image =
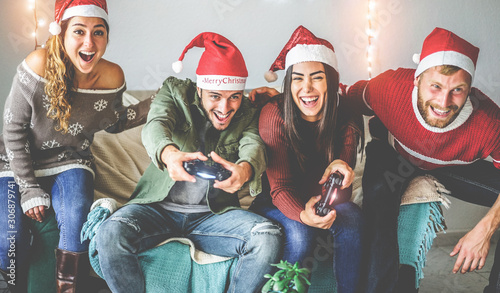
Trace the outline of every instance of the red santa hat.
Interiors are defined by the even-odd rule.
[[[243,56],[236,46],[230,41],[224,37],[218,34],[210,32],[204,32],[195,37],[186,47],[177,61],[172,64],[173,72],[180,73],[183,68],[182,62],[187,51],[195,46],[205,49],[201,57],[196,71],[197,79],[197,86],[203,89],[214,90],[244,90],[248,73]]]
[[[271,66],[268,72],[265,73],[264,77],[269,82],[277,81],[277,75],[274,71],[281,70],[285,70],[292,65],[303,62],[314,61],[321,62],[331,66],[338,72],[337,58],[332,44],[324,39],[318,38],[311,32],[303,26],[299,26],[293,33],[289,40],[280,53],[277,58]]]
[[[53,35],[58,35],[61,31],[60,22],[69,18],[77,16],[90,17],[99,17],[103,19],[109,24],[108,18],[107,5],[106,0],[56,0],[55,5],[55,21],[49,24],[49,32]]]
[[[436,28],[425,38],[422,48],[421,55],[415,54],[413,58],[414,62],[419,63],[414,76],[417,77],[423,72],[431,67],[443,65],[451,65],[459,67],[468,72],[472,78],[474,77],[475,69],[479,52],[479,49],[450,31],[440,28]]]

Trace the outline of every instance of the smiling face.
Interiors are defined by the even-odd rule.
[[[319,62],[304,62],[302,63],[294,64],[292,69],[291,84],[291,91],[294,102],[301,112],[301,116],[305,121],[314,122],[320,120],[323,113],[323,108],[327,95],[327,83],[325,71],[323,64]]]
[[[427,70],[415,79],[414,83],[418,88],[418,102],[417,100],[418,110],[428,125],[435,127],[444,128],[453,122],[460,112],[465,103],[470,91],[471,77],[467,72],[461,69],[449,75],[440,74],[441,65]]]
[[[91,73],[105,52],[108,40],[108,34],[105,22],[102,18],[96,17],[74,17],[69,20],[67,28],[64,34],[64,47],[67,54],[75,67],[76,70],[84,74]]]
[[[206,115],[216,129],[221,131],[227,128],[235,114],[237,112],[241,105],[243,97],[243,91],[217,90],[203,90],[198,87],[198,93],[201,98],[201,103]]]

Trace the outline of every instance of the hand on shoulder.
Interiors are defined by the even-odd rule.
[[[32,51],[26,58],[25,61],[30,69],[32,70],[38,75],[42,77],[45,77],[45,71],[47,54],[47,50],[45,49],[40,49]]]

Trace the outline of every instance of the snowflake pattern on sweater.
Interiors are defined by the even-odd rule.
[[[57,122],[46,115],[49,108],[50,102],[44,91],[46,80],[32,71],[24,60],[18,67],[12,86],[11,92],[7,98],[4,111],[4,127],[3,134],[0,138],[0,176],[14,177],[20,187],[21,203],[24,212],[35,206],[44,205],[50,208],[50,196],[38,185],[36,177],[51,176],[73,168],[84,168],[93,173],[94,167],[93,157],[89,148],[97,131],[105,130],[114,133],[143,124],[146,120],[152,99],[148,99],[135,105],[124,107],[122,103],[122,95],[126,88],[124,83],[120,88],[104,90],[73,89],[68,93],[72,104],[72,110],[67,134],[56,130]]]

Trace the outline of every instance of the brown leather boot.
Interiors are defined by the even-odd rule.
[[[79,288],[85,285],[85,281],[89,275],[90,266],[89,261],[88,252],[72,252],[60,249],[56,249],[55,253],[56,255],[56,277],[57,293],[76,293],[83,289]]]

